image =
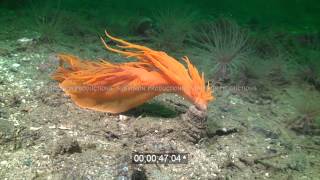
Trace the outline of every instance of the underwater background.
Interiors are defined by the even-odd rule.
[[[161,1],[141,0],[133,1],[123,0],[0,0],[0,179],[300,179],[320,179],[320,2],[315,0],[271,0],[267,1],[249,0],[244,1],[224,0],[165,0]],[[81,58],[95,61],[102,59],[117,63],[127,62],[132,60],[107,51],[101,42],[105,29],[113,36],[158,50],[164,51],[179,60],[186,55],[199,70],[204,73],[208,84],[213,84],[215,100],[209,103],[206,121],[207,125],[205,137],[198,141],[186,137],[193,127],[189,127],[183,119],[191,104],[175,94],[163,94],[144,104],[127,112],[116,115],[80,108],[65,95],[50,75],[60,66],[56,55],[60,53],[72,54]],[[143,164],[137,165],[131,163],[131,152],[180,152],[189,153],[189,164],[171,164],[165,165]]]

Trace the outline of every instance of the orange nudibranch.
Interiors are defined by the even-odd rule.
[[[141,45],[133,44],[123,40],[113,37],[106,32],[107,37],[119,44],[120,49],[113,48],[106,44],[103,38],[101,39],[106,49],[113,52],[118,53],[126,57],[133,57],[139,60],[135,62],[119,63],[112,63],[103,60],[99,62],[82,60],[74,56],[65,54],[59,54],[60,66],[52,76],[56,80],[60,82],[59,86],[65,91],[78,106],[103,112],[118,113],[123,112],[140,105],[162,93],[176,93],[182,96],[199,108],[206,111],[209,101],[214,100],[211,87],[205,85],[204,75],[200,76],[198,71],[191,63],[187,57],[182,58],[187,63],[187,68],[172,57],[161,51],[156,51]]]

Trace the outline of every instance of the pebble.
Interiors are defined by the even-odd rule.
[[[10,70],[13,72],[18,72],[18,67],[20,67],[20,64],[15,63],[11,65]]]
[[[19,65],[21,64],[15,63],[14,64],[13,63],[11,67],[13,68],[17,68],[21,66]]]
[[[61,125],[57,128],[63,130],[70,130],[72,128],[70,126],[66,125]]]
[[[29,57],[24,57],[20,60],[27,62],[31,60],[31,58]]]
[[[26,37],[18,39],[18,42],[23,43],[27,43],[32,41],[32,39],[28,38],[24,38]]]
[[[8,161],[4,161],[6,160],[2,161],[1,160],[0,165],[4,165],[3,166],[8,164]]]
[[[32,131],[36,131],[41,129],[43,127],[30,127],[31,132]]]
[[[124,120],[128,120],[129,118],[129,116],[121,115],[119,115],[119,118],[122,122]]]
[[[50,126],[49,125],[49,129],[55,129],[57,127],[54,125]]]
[[[61,155],[66,154],[81,153],[82,151],[80,146],[77,140],[69,137],[63,137],[56,143],[54,145],[52,149],[52,155],[54,155],[54,156],[59,154]]]

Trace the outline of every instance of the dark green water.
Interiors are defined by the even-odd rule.
[[[297,31],[304,29],[309,29],[313,30],[319,28],[319,21],[318,19],[320,15],[318,2],[314,0],[297,0],[293,1],[287,0],[275,1],[277,0],[267,1],[260,1],[252,0],[235,2],[231,0],[220,1],[216,0],[208,0],[194,1],[190,0],[162,1],[127,1],[123,0],[115,1],[110,0],[98,1],[94,1],[78,0],[80,1],[66,0],[52,1],[46,0],[42,1],[38,0],[18,0],[14,1],[8,0],[2,0],[0,6],[2,11],[2,16],[8,15],[9,11],[20,11],[19,15],[26,10],[27,14],[31,9],[35,10],[37,15],[41,15],[41,13],[51,13],[56,11],[63,12],[75,13],[80,21],[90,20],[94,27],[101,28],[106,28],[102,26],[110,25],[110,21],[128,21],[128,19],[134,19],[142,16],[152,18],[157,13],[170,9],[176,13],[182,13],[185,11],[198,13],[200,17],[205,19],[209,16],[217,17],[220,16],[227,16],[232,18],[243,24],[249,24],[263,28],[263,27],[272,25],[289,27]]]

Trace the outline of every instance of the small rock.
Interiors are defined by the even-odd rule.
[[[33,41],[33,39],[27,38],[23,37],[25,38],[22,38],[18,39],[18,42],[23,44],[28,43]]]
[[[117,167],[118,173],[118,177],[117,179],[125,180],[129,180],[129,164],[126,162],[121,162]]]
[[[229,129],[227,128],[220,128],[222,129],[217,129],[214,135],[223,136],[229,135],[235,133],[239,132],[238,131],[238,129],[234,128]],[[213,135],[208,135],[211,136]]]
[[[19,67],[20,67],[20,64],[16,63],[15,63],[11,65],[10,70],[14,72],[17,72]]]
[[[105,135],[106,138],[110,141],[116,139],[120,139],[120,136],[110,131],[107,131]]]
[[[30,127],[31,132],[32,131],[36,131],[41,129],[43,127]]]
[[[13,63],[11,67],[13,68],[17,68],[21,66],[19,65],[21,64],[15,63],[14,64]]]
[[[57,127],[54,125],[52,125],[47,128],[51,129],[55,129]]]
[[[1,160],[0,165],[4,166],[8,164],[8,161],[4,161],[6,160],[2,161]]]
[[[66,124],[63,124],[59,126],[58,129],[65,130],[69,130],[72,128],[70,126]]]
[[[148,179],[146,173],[145,169],[141,167],[141,168],[134,169],[131,176],[131,180],[132,179],[147,180]]]
[[[78,141],[74,139],[66,137],[60,139],[54,147],[52,153],[55,156],[59,154],[61,155],[66,154],[81,153],[81,147],[79,145]]]
[[[30,57],[23,57],[21,60],[25,62],[29,62],[31,60]]]
[[[119,119],[122,121],[128,120],[129,118],[129,116],[121,115],[119,115]]]
[[[276,133],[270,130],[265,129],[261,127],[253,127],[252,130],[257,133],[264,135],[266,138],[277,139],[279,138],[279,134]]]

